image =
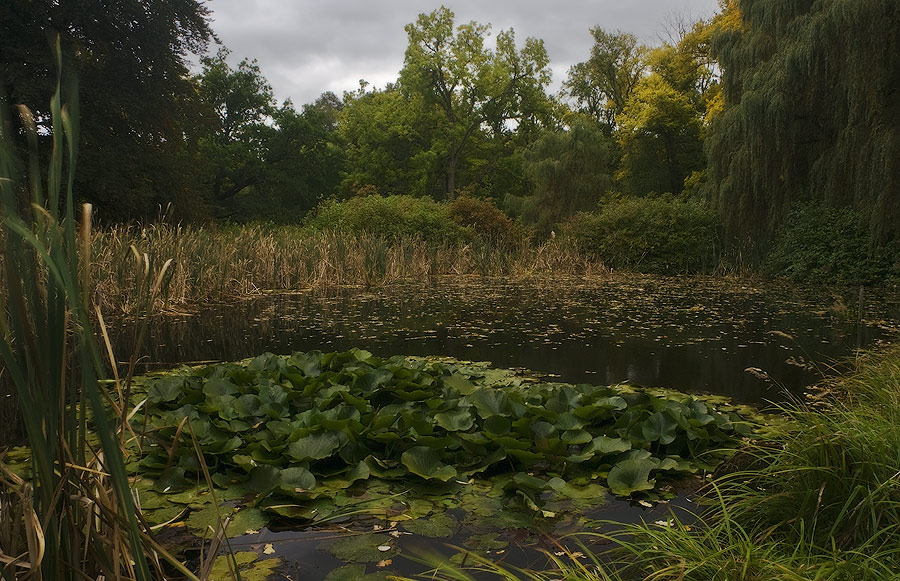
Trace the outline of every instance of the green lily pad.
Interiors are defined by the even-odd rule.
[[[675,440],[678,426],[678,422],[667,413],[663,412],[658,412],[651,415],[641,427],[643,437],[649,442],[659,441],[663,445],[671,443]]]
[[[484,533],[471,535],[463,541],[464,545],[474,550],[497,550],[504,549],[509,546],[509,541],[500,539],[498,533]]]
[[[363,534],[349,536],[335,540],[328,547],[329,552],[337,558],[346,562],[376,562],[398,555],[399,551],[392,537],[382,534]]]
[[[435,422],[441,427],[448,431],[452,432],[469,430],[474,425],[474,418],[468,409],[464,408],[457,408],[455,409],[437,413],[434,417]]]
[[[620,496],[629,496],[635,492],[654,489],[655,480],[649,479],[650,471],[657,467],[657,462],[652,459],[632,459],[620,462],[611,469],[607,478],[607,484],[613,493]]]
[[[274,558],[260,559],[256,552],[248,551],[217,557],[213,565],[208,579],[231,579],[235,577],[232,572],[235,562],[242,581],[265,581],[273,575],[275,570],[281,563],[281,559]]]
[[[340,438],[334,433],[320,433],[309,435],[291,443],[287,449],[287,454],[296,461],[302,461],[322,459],[331,456],[337,450],[341,443]]]
[[[418,535],[433,538],[443,538],[451,536],[458,529],[459,523],[454,517],[445,513],[439,513],[426,518],[419,518],[414,520],[406,521],[402,523],[403,528],[407,531]]]
[[[324,581],[357,581],[365,575],[366,569],[366,564],[349,564],[337,568],[329,572],[324,579]]]
[[[220,527],[219,514],[223,520],[230,517],[226,531],[229,538],[238,536],[258,530],[265,526],[269,519],[261,510],[250,508],[237,510],[227,507],[220,507],[208,506],[200,510],[192,512],[186,521],[187,527],[199,535],[208,537]]]
[[[403,453],[401,457],[402,464],[412,473],[426,479],[435,479],[445,482],[457,476],[457,472],[454,467],[446,465],[441,462],[440,457],[436,451],[423,446],[419,446],[410,449]]]

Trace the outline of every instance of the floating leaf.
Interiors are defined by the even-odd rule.
[[[180,467],[173,467],[164,471],[157,479],[153,487],[157,492],[164,493],[178,493],[196,487],[196,480],[192,481],[186,478],[184,468]]]
[[[324,581],[358,581],[365,575],[366,565],[362,564],[349,564],[337,568],[328,573],[324,579]]]
[[[511,423],[509,419],[505,417],[497,415],[493,415],[485,419],[483,423],[484,430],[490,433],[499,435],[506,434],[510,431]]]
[[[423,446],[419,446],[410,449],[403,453],[401,457],[402,464],[412,473],[426,479],[436,479],[445,482],[457,476],[457,472],[455,468],[442,463],[437,452],[429,448]]]
[[[486,418],[495,415],[508,415],[512,412],[508,395],[502,390],[490,388],[481,388],[476,390],[468,396],[469,402],[473,404],[482,418]]]
[[[443,379],[444,385],[459,392],[462,395],[468,395],[475,391],[476,387],[472,382],[460,375],[452,375]]]
[[[474,418],[467,408],[457,408],[456,409],[440,412],[434,415],[435,422],[441,427],[448,431],[465,431],[470,429],[474,423]]]
[[[316,481],[315,477],[308,469],[297,466],[282,469],[280,475],[281,477],[280,488],[295,492],[313,489],[316,485]]]
[[[635,492],[654,489],[655,481],[649,479],[650,471],[657,467],[657,462],[651,459],[633,459],[620,462],[611,469],[607,478],[607,484],[613,493],[620,496],[628,496]]]
[[[259,555],[255,552],[239,552],[232,555],[224,555],[216,558],[211,569],[209,579],[233,579],[232,567],[237,563],[240,578],[246,581],[265,581],[273,575],[275,569],[281,564],[281,560],[271,558],[259,560]]]
[[[644,423],[641,427],[641,431],[645,439],[649,442],[659,441],[663,445],[669,444],[675,440],[678,424],[668,413],[662,412],[658,412],[651,415]]]
[[[323,459],[333,455],[342,442],[336,434],[329,432],[309,435],[291,443],[287,448],[287,454],[295,460],[300,461]]]
[[[418,535],[433,538],[443,538],[451,536],[459,526],[459,522],[450,515],[443,513],[439,513],[426,518],[421,518],[403,522],[402,525],[405,530]]]
[[[337,558],[346,562],[377,562],[389,557],[393,557],[399,553],[397,547],[390,542],[385,542],[392,540],[385,534],[365,534],[363,535],[354,535],[341,538],[334,541],[328,547],[329,552]],[[382,551],[381,547],[389,547]]]

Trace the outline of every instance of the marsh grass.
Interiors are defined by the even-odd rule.
[[[788,418],[769,441],[759,442],[745,451],[749,467],[720,477],[705,496],[708,506],[697,522],[687,524],[674,518],[667,527],[649,524],[626,528],[613,539],[619,547],[618,561],[641,573],[636,577],[657,580],[691,579],[752,580],[775,579],[793,580],[896,579],[900,566],[900,429],[900,346],[893,346],[883,352],[866,355],[857,362],[857,371],[831,385],[831,399],[812,408],[800,402],[782,410]]]
[[[434,242],[417,235],[391,239],[373,234],[351,234],[334,231],[318,231],[296,226],[249,225],[189,226],[159,222],[155,224],[114,226],[95,233],[91,249],[93,256],[93,300],[106,311],[122,313],[141,309],[140,298],[148,296],[140,273],[173,258],[171,270],[167,275],[167,292],[159,295],[158,301],[171,308],[211,301],[224,301],[268,291],[288,291],[344,285],[379,286],[406,280],[427,280],[434,277],[463,275],[498,276],[517,278],[598,274],[606,271],[603,265],[580,254],[572,242],[554,239],[538,245],[526,240],[502,243],[476,239],[467,243]],[[135,268],[136,262],[148,267]]]
[[[61,105],[60,78],[51,104],[53,145],[45,189],[37,169],[37,132],[31,112],[21,105],[19,111],[31,151],[29,163],[31,205],[23,204],[14,181],[16,170],[6,122],[0,136],[0,189],[4,250],[4,308],[0,310],[0,356],[16,392],[31,452],[31,479],[27,482],[4,470],[4,493],[19,510],[1,523],[10,544],[4,546],[3,578],[76,579],[86,575],[151,579],[122,457],[110,414],[115,405],[97,382],[103,369],[99,348],[91,332],[91,317],[85,289],[89,288],[90,269],[77,255],[90,245],[90,210],[87,206],[77,231],[72,191],[76,156],[77,102]],[[88,435],[89,422],[96,426],[100,446]]]
[[[117,361],[107,337],[102,333],[103,317],[91,300],[93,286],[91,209],[87,204],[77,223],[72,192],[77,155],[77,100],[61,104],[60,77],[51,103],[52,149],[46,177],[40,175],[37,148],[37,130],[31,112],[22,105],[18,109],[30,153],[27,171],[29,191],[17,187],[18,168],[11,140],[11,124],[0,118],[0,238],[3,274],[0,278],[0,357],[2,374],[12,388],[27,438],[27,464],[23,476],[4,464],[6,453],[0,447],[0,579],[168,579],[167,571],[176,570],[181,578],[198,579],[159,544],[141,522],[126,471],[126,441],[136,436],[127,423],[130,380],[134,369],[134,354],[124,379],[115,372],[113,382],[105,381],[104,349],[111,362]],[[147,313],[158,300],[167,280],[168,262],[152,263],[149,256],[132,249],[134,271],[131,277],[135,313]],[[103,350],[92,328],[98,322],[105,342]],[[57,41],[57,66],[61,63],[61,50]],[[77,95],[73,82],[69,95]]]

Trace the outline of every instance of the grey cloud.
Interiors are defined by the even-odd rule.
[[[355,89],[360,78],[379,86],[397,77],[406,45],[405,25],[414,21],[419,13],[432,11],[440,6],[440,2],[424,2],[413,0],[352,1],[344,0],[213,0],[208,4],[213,14],[213,28],[236,62],[243,58],[255,58],[280,99],[290,98],[296,105],[311,102],[324,90],[341,91]],[[443,3],[455,13],[457,23],[473,21],[492,24],[492,32],[513,28],[520,44],[528,37],[543,38],[554,70],[554,91],[564,78],[569,66],[587,58],[591,44],[588,28],[595,26],[632,32],[645,42],[654,43],[668,15],[685,14],[694,18],[714,14],[718,0],[565,0],[554,2],[531,0],[448,0]]]

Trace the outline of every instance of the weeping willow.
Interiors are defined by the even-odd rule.
[[[792,206],[802,202],[834,207],[849,207],[858,211],[868,228],[873,246],[900,238],[900,65],[900,3],[896,0],[730,0],[718,18],[712,46],[721,67],[725,108],[713,123],[708,137],[709,171],[712,198],[734,240],[758,251],[765,249]]]

